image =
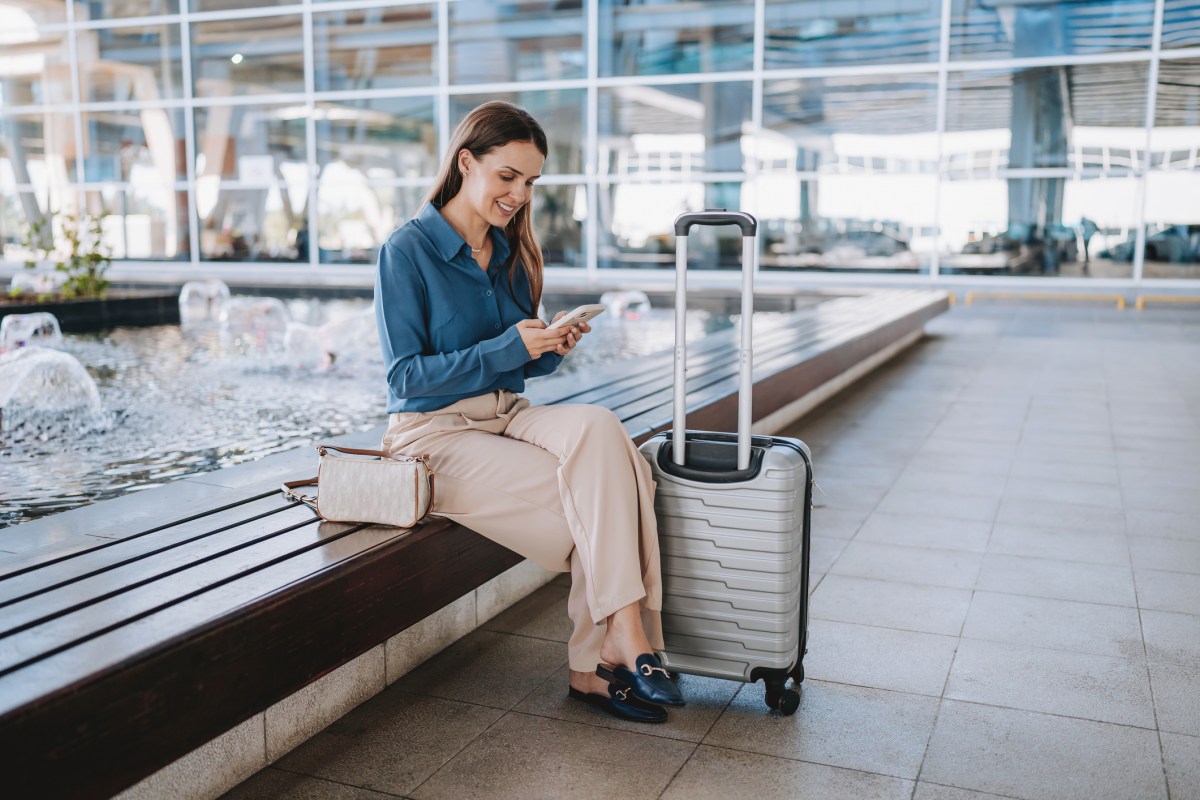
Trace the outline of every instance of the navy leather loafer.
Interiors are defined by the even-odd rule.
[[[610,683],[607,696],[596,693],[584,693],[570,686],[568,690],[569,697],[605,711],[616,718],[635,722],[652,723],[664,723],[668,718],[667,710],[659,706],[644,702],[636,697],[630,689]]]
[[[646,653],[637,657],[634,671],[622,665],[611,666],[598,663],[596,672],[600,677],[628,688],[632,689],[634,695],[647,702],[661,705],[684,706],[685,702],[679,690],[654,654]]]

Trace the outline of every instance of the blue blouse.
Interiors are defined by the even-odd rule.
[[[507,270],[501,269],[510,248],[501,228],[492,227],[493,254],[486,273],[471,256],[469,245],[450,225],[433,204],[426,204],[419,215],[395,231],[380,250],[374,294],[375,311],[387,375],[389,413],[436,410],[463,399],[503,389],[523,392],[526,378],[553,373],[563,357],[551,352],[532,360],[515,324],[529,317],[531,290],[522,266],[514,263],[511,289]]]

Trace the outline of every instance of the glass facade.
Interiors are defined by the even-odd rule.
[[[589,271],[672,269],[674,215],[708,207],[746,208],[761,219],[760,267],[764,272],[897,275],[924,282],[957,276],[998,275],[1146,281],[1200,278],[1200,2],[1191,0],[899,0],[832,3],[815,0],[256,0],[46,0],[37,4],[0,2],[0,263],[23,263],[26,223],[56,213],[104,214],[106,237],[118,262],[247,262],[330,271],[374,261],[379,243],[420,206],[454,126],[475,104],[498,97],[523,105],[544,123],[552,149],[532,202],[549,267]],[[690,250],[695,268],[734,269],[740,253],[733,231],[704,228]]]

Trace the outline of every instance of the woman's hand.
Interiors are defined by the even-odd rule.
[[[566,329],[568,333],[565,341],[556,348],[555,352],[560,355],[566,355],[569,351],[575,347],[584,334],[592,332],[589,324],[585,322],[581,322]],[[555,315],[552,322],[556,322],[568,312],[564,310]]]
[[[562,348],[570,332],[569,328],[548,330],[546,323],[539,319],[534,318],[519,321],[516,326],[531,358],[535,359],[544,353],[553,351],[562,354],[566,352]]]

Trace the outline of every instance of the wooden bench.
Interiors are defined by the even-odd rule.
[[[357,525],[319,523],[308,509],[284,502],[277,489],[280,480],[311,470],[315,456],[309,451],[288,453],[225,471],[194,476],[191,487],[175,485],[18,526],[3,535],[45,540],[0,565],[0,761],[5,797],[97,797],[120,791],[315,681],[517,564],[521,557],[460,526],[439,520],[408,531]],[[756,326],[754,418],[777,414],[899,341],[919,335],[925,322],[949,307],[944,292],[882,291],[825,302],[816,313],[800,312]],[[668,352],[574,376],[553,377],[531,384],[527,395],[536,402],[590,402],[613,408],[637,442],[670,425],[671,356]],[[732,429],[737,418],[735,330],[707,337],[689,350],[689,428]],[[378,442],[380,429],[351,439],[353,443]]]

